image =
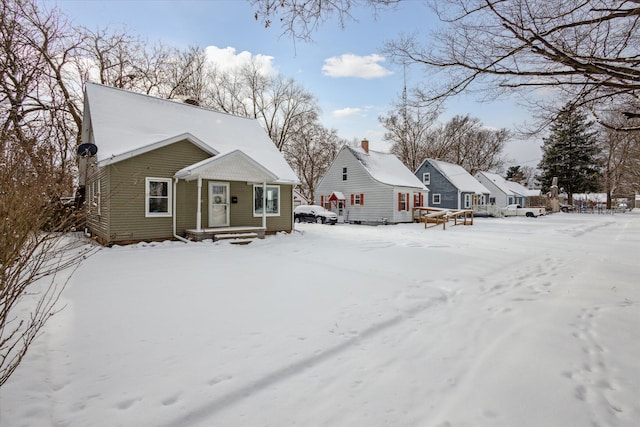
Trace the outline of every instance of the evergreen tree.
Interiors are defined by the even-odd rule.
[[[527,178],[524,172],[521,170],[519,165],[515,165],[517,166],[510,166],[507,171],[506,174],[505,178],[508,180],[515,182],[522,183],[527,181]]]
[[[570,205],[574,193],[585,193],[599,190],[601,175],[600,171],[601,165],[597,143],[596,132],[591,129],[594,122],[588,120],[585,113],[579,110],[575,106],[568,104],[561,110],[552,126],[550,135],[543,139],[543,157],[538,166],[542,172],[539,179],[544,189],[550,189],[553,177],[558,177],[558,187],[563,189],[568,195]]]

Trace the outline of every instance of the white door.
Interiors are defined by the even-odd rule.
[[[229,183],[213,182],[209,182],[208,185],[209,205],[208,216],[208,227],[223,227],[229,225]]]

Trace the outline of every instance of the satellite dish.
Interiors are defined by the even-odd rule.
[[[98,148],[95,144],[89,143],[83,143],[78,146],[77,150],[77,154],[84,157],[89,156],[93,156],[97,154]]]

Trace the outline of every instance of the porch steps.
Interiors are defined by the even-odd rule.
[[[245,245],[251,243],[253,239],[255,239],[259,237],[257,233],[248,232],[250,233],[229,233],[214,235],[212,240],[215,242],[217,241],[228,240],[230,244]]]
[[[234,244],[247,244],[257,238],[264,239],[265,235],[265,229],[262,227],[226,227],[222,228],[210,228],[198,230],[189,229],[185,231],[187,239],[194,241],[201,241],[207,239],[212,239],[214,242],[224,240],[228,240]]]

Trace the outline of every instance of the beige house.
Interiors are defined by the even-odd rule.
[[[80,186],[84,186],[88,208],[87,229],[98,241],[106,245],[144,241],[187,238],[197,240],[207,237],[210,231],[242,232],[250,229],[268,233],[293,230],[293,190],[299,179],[256,120],[226,114],[171,100],[166,100],[87,82],[85,90],[82,141],[79,152]]]

